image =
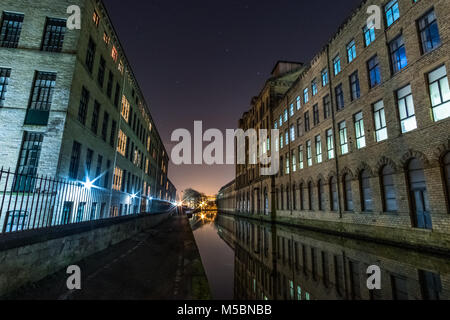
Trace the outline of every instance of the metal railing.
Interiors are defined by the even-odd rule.
[[[92,184],[44,176],[18,174],[2,168],[0,172],[0,234],[13,233],[92,221],[145,213],[165,212],[173,208],[173,204],[167,201],[98,187]]]

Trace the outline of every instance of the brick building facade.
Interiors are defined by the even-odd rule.
[[[252,168],[239,169],[235,184],[222,189],[222,209],[310,227],[417,246],[432,247],[447,250],[450,246],[450,179],[450,100],[447,71],[450,67],[449,27],[450,3],[444,0],[431,1],[427,0],[414,1],[406,0],[379,1],[362,2],[313,60],[302,68],[298,77],[270,112],[272,121],[268,127],[280,130],[279,148],[281,168],[276,178],[242,181],[241,176],[251,176]],[[382,13],[382,29],[367,28],[367,7],[374,4],[379,5]]]
[[[155,198],[164,200],[175,199],[176,191],[168,176],[169,157],[151,116],[150,109],[139,86],[102,1],[96,0],[66,0],[34,2],[5,0],[0,5],[1,18],[0,53],[0,166],[23,175],[43,175],[83,182],[90,181],[99,188],[115,191],[112,212],[122,214],[133,210],[127,203],[130,194],[142,199],[143,203]],[[81,29],[68,30],[66,22],[73,13],[68,13],[68,8],[74,4],[81,9]]]

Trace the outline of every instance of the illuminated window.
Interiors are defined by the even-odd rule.
[[[123,96],[122,101],[122,110],[121,114],[125,121],[128,123],[129,119],[130,108],[130,104],[124,94]]]
[[[99,26],[100,18],[97,12],[94,9],[93,16],[93,20],[94,24],[98,27]]]
[[[121,129],[119,132],[118,138],[118,142],[117,151],[123,156],[125,156],[126,150],[127,137],[123,131]]]
[[[118,58],[118,54],[117,50],[115,46],[113,46],[112,49],[111,55],[113,60],[116,62],[117,62]]]
[[[122,61],[120,61],[118,66],[118,70],[119,70],[122,75],[124,71],[124,66]]]
[[[105,43],[105,44],[109,44],[110,40],[110,36],[105,32],[104,31],[103,39]]]
[[[119,191],[121,190],[123,175],[123,170],[117,167],[116,166],[114,173],[113,185],[113,189]]]

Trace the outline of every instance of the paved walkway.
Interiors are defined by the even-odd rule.
[[[66,281],[69,275],[63,270],[17,293],[11,299],[52,300],[117,300],[133,300],[210,299],[210,290],[190,226],[186,216],[174,216],[162,224],[139,235],[92,256],[76,264],[82,269],[82,289],[78,291],[69,291],[66,286]]]

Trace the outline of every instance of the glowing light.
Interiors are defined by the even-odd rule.
[[[201,219],[204,220],[205,219],[205,215],[203,214],[201,214]]]
[[[87,178],[87,181],[83,183],[84,187],[89,190],[92,189],[93,185],[93,182],[88,179],[90,178]]]

